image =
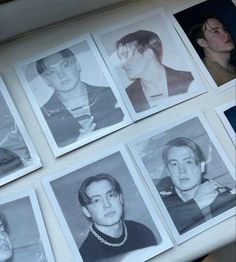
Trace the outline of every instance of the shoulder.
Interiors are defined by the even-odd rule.
[[[133,230],[139,233],[144,233],[144,232],[148,233],[146,232],[153,234],[151,230],[146,226],[145,225],[135,221],[127,220],[126,219],[125,223],[127,227],[127,229],[131,231],[132,230],[133,232]]]
[[[171,68],[165,66],[167,80],[169,91],[169,95],[175,95],[187,92],[189,87],[191,83],[194,79],[192,73],[188,71],[184,71],[178,70]]]
[[[130,221],[125,221],[125,223],[127,227],[128,234],[138,242],[143,243],[144,246],[156,245],[157,243],[156,237],[155,236],[151,229],[145,225],[135,221],[132,221],[128,220]]]
[[[135,81],[131,83],[127,88],[126,86],[126,92],[129,94],[133,94],[131,93],[137,92],[137,90],[141,89],[141,84],[140,79],[136,79]]]

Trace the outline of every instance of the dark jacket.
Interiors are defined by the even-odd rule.
[[[168,96],[172,96],[185,93],[187,92],[190,85],[194,78],[190,72],[175,70],[171,68],[165,66],[166,76],[167,78]],[[142,87],[140,79],[136,79],[134,82],[129,85],[126,89],[126,91],[133,106],[135,111],[137,112],[141,112],[151,108],[150,107],[149,104],[142,89]]]
[[[74,142],[79,137],[80,133],[79,131],[81,127],[77,119],[73,117],[73,116],[60,100],[56,92],[55,91],[49,100],[41,109],[46,121],[58,147],[63,147]],[[113,125],[123,120],[123,113],[120,108],[116,108],[116,99],[113,93],[109,87],[102,87],[92,86],[85,83],[86,88],[88,96],[89,103],[91,116],[93,116],[96,124],[96,130]]]

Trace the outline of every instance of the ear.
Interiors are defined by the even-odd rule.
[[[148,48],[144,51],[143,55],[147,62],[148,61],[149,61],[153,59],[154,57],[155,59],[155,55],[152,49]]]
[[[205,48],[209,45],[207,45],[207,41],[203,38],[198,38],[197,41],[198,45],[204,48]]]
[[[91,216],[87,208],[86,207],[82,207],[82,210],[84,214],[87,218],[91,218]]]
[[[200,163],[201,173],[204,173],[205,171],[206,163],[203,161]]]

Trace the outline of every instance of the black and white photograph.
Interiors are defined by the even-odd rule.
[[[31,189],[31,190],[18,193],[0,199],[0,262],[55,262],[54,257],[50,245],[38,202],[35,191]]]
[[[51,147],[55,157],[59,156],[88,143],[119,129],[131,123],[131,118],[111,77],[90,35],[86,34],[29,59],[20,62],[15,65],[16,71],[19,77],[31,104],[41,125],[45,135]]]
[[[229,135],[235,146],[236,144],[236,104],[235,100],[232,100],[215,108],[216,111],[220,119]]]
[[[160,220],[137,172],[125,148],[121,147],[113,149],[99,155],[94,159],[85,164],[75,166],[63,171],[56,175],[46,176],[42,178],[43,185],[64,233],[68,243],[74,256],[74,260],[87,262],[96,261],[110,261],[114,262],[119,261],[145,261],[172,247],[173,245]]]
[[[0,120],[0,187],[5,184],[29,173],[41,167],[41,162],[37,153],[34,147],[26,129],[5,85],[1,77],[0,78],[0,113],[1,111]]]
[[[235,214],[236,197],[234,169],[224,151],[203,115],[199,111],[194,114],[183,118],[160,129],[156,129],[132,140],[128,144],[129,148],[151,192],[173,235],[177,244],[180,244]]]
[[[96,43],[113,77],[117,84],[134,121],[148,116],[198,95],[206,91],[196,70],[191,61],[190,57],[173,27],[170,18],[163,8],[155,10],[132,18],[92,33]]]
[[[235,48],[236,42],[236,25],[235,21],[236,13],[236,9],[235,2],[228,0],[210,0],[206,1],[201,1],[197,3],[190,3],[185,6],[173,11],[173,23],[185,44],[189,50],[200,69],[214,91],[218,93],[230,88],[235,88],[236,84],[236,52]]]

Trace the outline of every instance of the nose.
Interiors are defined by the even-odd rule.
[[[104,197],[103,200],[103,207],[106,208],[110,207],[111,205],[111,204],[108,198],[106,197]]]
[[[64,70],[62,69],[58,69],[57,71],[57,75],[59,78],[63,78],[65,74]]]
[[[178,170],[180,174],[182,174],[186,173],[186,169],[184,164],[182,163],[180,163],[178,167],[179,170]]]

